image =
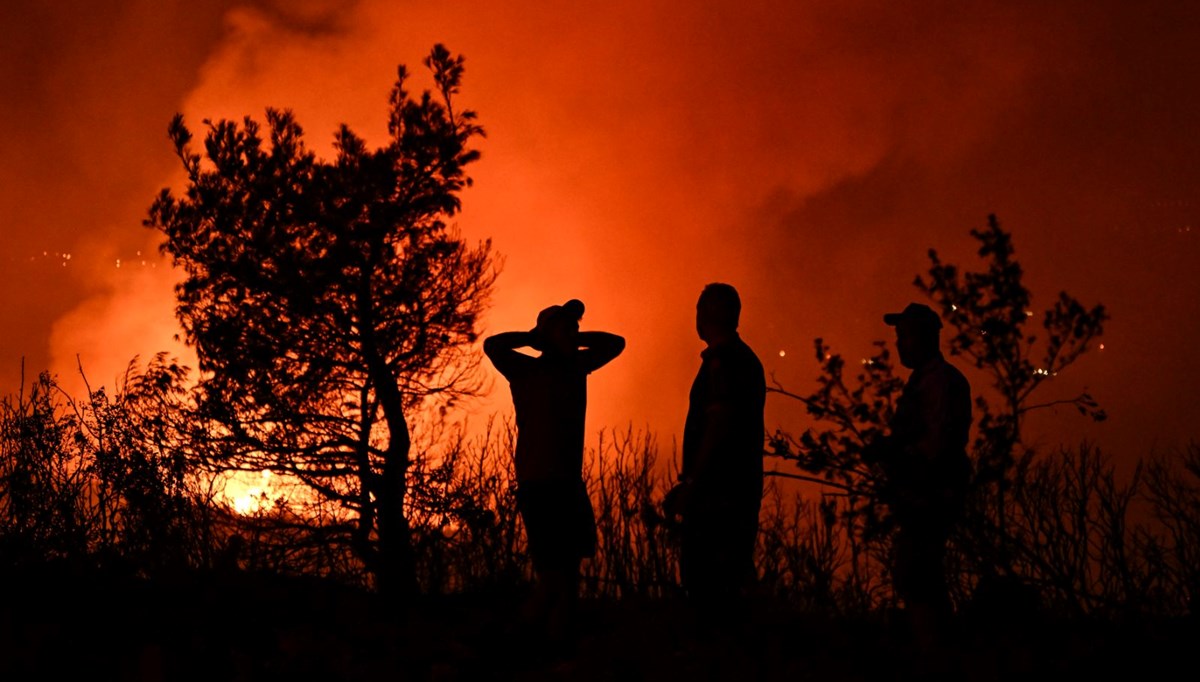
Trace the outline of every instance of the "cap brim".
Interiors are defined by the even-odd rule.
[[[888,313],[883,316],[883,319],[886,324],[894,327],[904,320],[904,315],[901,313]]]

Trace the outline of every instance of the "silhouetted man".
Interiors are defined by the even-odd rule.
[[[887,502],[898,527],[893,546],[893,582],[917,636],[926,644],[934,644],[942,634],[952,608],[945,578],[944,560],[949,533],[961,514],[970,467],[966,451],[972,417],[970,385],[961,372],[945,360],[940,348],[941,318],[926,305],[911,303],[902,312],[885,314],[884,321],[896,329],[896,344],[901,364],[912,371],[901,394],[887,435],[868,450],[868,459],[877,460],[885,473]]]
[[[577,597],[582,558],[594,556],[596,537],[594,514],[582,477],[588,375],[617,357],[624,350],[624,338],[607,332],[579,332],[579,322],[585,309],[582,303],[574,299],[560,306],[552,306],[539,313],[536,326],[529,332],[504,332],[485,339],[484,353],[510,384],[517,426],[515,464],[518,509],[522,517],[537,580],[533,614],[555,635],[569,626]],[[537,358],[515,350],[524,346],[541,352]]]
[[[679,482],[664,501],[665,512],[682,523],[680,566],[683,586],[705,616],[725,616],[755,579],[754,555],[763,485],[764,408],[766,391],[763,367],[755,353],[738,335],[741,302],[735,287],[722,283],[707,284],[697,300],[696,330],[706,345],[699,370],[691,388],[683,441],[683,462]]]

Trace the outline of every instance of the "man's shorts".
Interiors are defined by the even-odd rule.
[[[526,530],[529,550],[536,570],[574,567],[581,559],[593,557],[596,551],[597,533],[594,512],[583,480],[539,481],[519,483],[516,494],[518,507]]]

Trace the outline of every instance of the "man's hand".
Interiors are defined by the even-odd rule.
[[[662,503],[664,515],[670,523],[679,523],[686,516],[688,499],[690,495],[691,484],[687,482],[680,482],[673,487],[665,496]]]
[[[544,337],[544,329],[539,325],[536,326],[528,332],[528,346],[533,349],[540,352],[544,351],[543,341]]]

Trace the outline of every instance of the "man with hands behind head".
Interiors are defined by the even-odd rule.
[[[574,298],[561,305],[553,305],[540,312],[533,330],[498,333],[484,340],[484,353],[509,383],[515,410],[517,441],[514,455],[518,506],[524,525],[536,576],[534,615],[555,636],[570,626],[578,593],[581,560],[595,555],[596,533],[594,513],[582,477],[588,375],[617,357],[626,346],[623,338],[612,333],[578,330],[585,306]],[[536,357],[516,351],[519,347],[541,352]]]

